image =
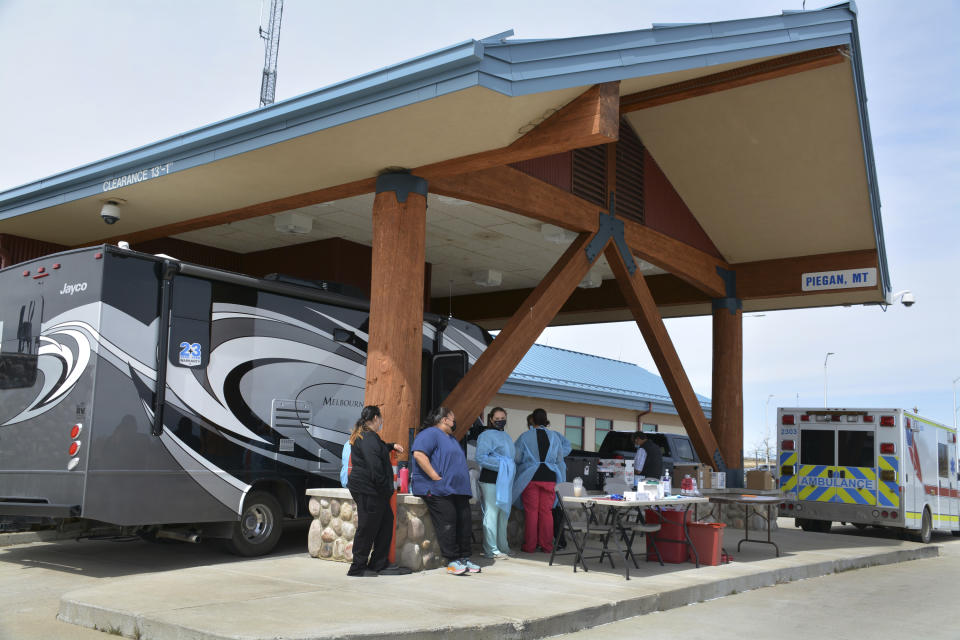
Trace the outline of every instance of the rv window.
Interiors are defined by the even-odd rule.
[[[37,355],[39,347],[39,334],[41,327],[42,311],[35,300],[18,307],[11,305],[6,309],[6,321],[0,321],[0,389],[29,388],[37,382]],[[8,330],[11,335],[5,335],[4,330]]]
[[[801,430],[800,465],[835,465],[834,444],[834,431],[805,430]]]
[[[433,356],[431,370],[431,407],[439,406],[446,398],[456,385],[465,376],[468,366],[468,354],[464,351],[438,353]]]
[[[938,477],[945,478],[949,477],[948,448],[946,444],[940,443],[938,445]]]
[[[874,435],[873,431],[854,431],[838,430],[837,449],[838,466],[859,467],[872,467],[876,466]]]

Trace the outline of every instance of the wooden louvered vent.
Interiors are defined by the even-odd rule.
[[[577,196],[602,207],[606,207],[606,150],[605,145],[574,150],[572,158],[572,185],[571,192]]]
[[[644,152],[642,143],[626,121],[621,119],[619,140],[616,146],[616,213],[620,216],[640,223],[644,222],[643,164]],[[608,203],[606,178],[607,172],[607,157],[605,145],[574,150],[572,160],[572,193],[582,198],[605,208]]]
[[[644,213],[644,146],[633,130],[625,120],[621,120],[620,132],[616,152],[616,212],[618,216],[643,224],[645,220]]]

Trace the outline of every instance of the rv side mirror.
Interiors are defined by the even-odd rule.
[[[354,335],[351,331],[341,328],[335,328],[333,332],[333,337],[334,341],[338,342],[345,343],[349,342]]]

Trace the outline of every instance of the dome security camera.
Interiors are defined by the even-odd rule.
[[[901,300],[902,304],[906,307],[910,307],[914,305],[916,301],[914,296],[911,292],[907,292],[903,294]]]
[[[110,200],[105,202],[102,206],[100,214],[105,223],[109,225],[113,225],[120,219],[121,215],[120,207],[118,202],[114,200]]]

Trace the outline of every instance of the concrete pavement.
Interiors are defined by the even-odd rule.
[[[573,573],[569,557],[559,566],[547,566],[547,556],[539,553],[486,564],[482,574],[455,578],[439,571],[397,577],[347,578],[345,565],[310,559],[304,551],[249,561],[209,556],[211,563],[103,579],[61,597],[58,616],[61,620],[142,639],[284,638],[288,639],[371,638],[389,635],[409,638],[532,638],[562,634],[758,588],[847,570],[938,556],[938,546],[901,541],[888,534],[876,538],[851,529],[849,534],[808,534],[790,527],[792,521],[782,521],[787,527],[774,533],[784,553],[776,559],[771,546],[746,544],[738,554],[735,546],[743,531],[726,530],[725,546],[734,553],[735,562],[717,567],[644,563],[625,581],[620,562],[615,570],[588,562],[591,571]],[[0,555],[0,560],[16,563],[16,546]]]

